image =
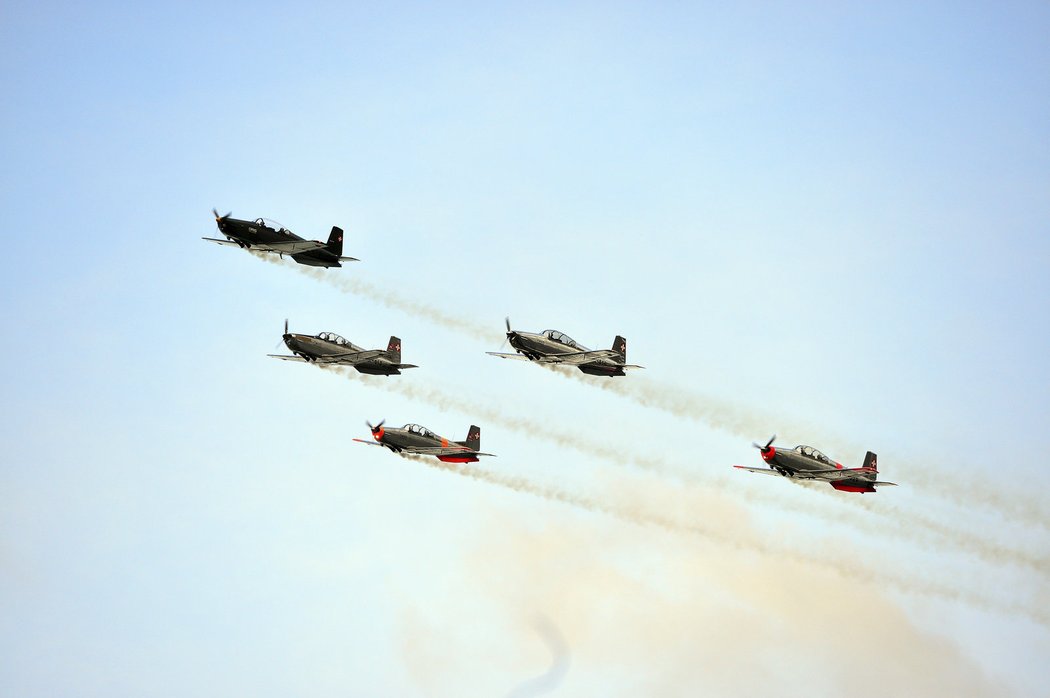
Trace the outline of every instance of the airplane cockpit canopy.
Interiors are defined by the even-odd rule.
[[[351,346],[350,342],[337,334],[330,332],[323,332],[318,335],[318,339],[331,342],[343,346]]]
[[[426,437],[434,438],[438,438],[434,433],[418,424],[407,424],[404,428],[410,433]]]
[[[581,345],[567,335],[559,331],[550,329],[544,331],[540,334],[552,340],[583,351],[587,351],[587,348]]]
[[[254,222],[257,224],[264,226],[279,232],[290,232],[281,224],[270,219],[262,218],[257,218]]]
[[[799,445],[794,450],[804,455],[830,465],[832,464],[829,458],[817,449],[809,446]]]

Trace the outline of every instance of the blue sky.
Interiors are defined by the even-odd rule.
[[[795,694],[1032,695],[1046,686],[1047,620],[1048,519],[1039,494],[1050,382],[1047,327],[1050,200],[1050,12],[1043,4],[680,4],[360,5],[84,6],[8,3],[0,11],[0,178],[9,261],[3,277],[5,361],[0,558],[0,690],[11,695],[507,695],[552,664],[540,617],[565,640],[557,695],[753,695],[774,686]],[[505,315],[521,330],[556,328],[595,348],[623,333],[641,370],[623,379],[625,396],[539,368],[495,360]],[[345,252],[364,261],[316,278],[199,240],[215,233],[209,209],[276,219],[306,238],[323,238],[333,224],[346,229]],[[760,464],[749,444],[777,432],[784,446],[806,442],[853,466],[871,449],[894,488],[854,498],[731,471],[732,463]],[[405,360],[422,368],[387,382],[355,380],[270,359],[286,317],[296,332],[335,331],[366,347],[400,335]],[[488,470],[524,492],[444,472],[351,442],[382,416],[461,439],[470,423],[482,425]],[[337,284],[341,277],[424,304],[480,329],[459,333],[425,311],[408,313]]]

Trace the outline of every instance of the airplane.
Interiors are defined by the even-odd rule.
[[[589,350],[558,330],[545,330],[539,334],[512,330],[509,317],[505,319],[507,330],[507,340],[518,353],[485,352],[490,355],[505,359],[527,360],[545,364],[576,366],[583,373],[600,376],[626,376],[625,369],[645,367],[626,364],[626,339],[621,336],[616,336],[610,350]]]
[[[331,332],[323,332],[317,335],[309,335],[289,333],[286,319],[283,340],[293,355],[267,355],[271,357],[289,361],[302,361],[324,365],[350,365],[360,373],[372,375],[401,375],[401,369],[415,368],[419,366],[401,363],[401,340],[397,337],[391,336],[386,350],[366,350]]]
[[[751,444],[760,450],[761,457],[768,464],[769,468],[759,468],[736,465],[735,468],[757,473],[776,475],[797,479],[825,481],[838,491],[863,493],[876,491],[876,486],[896,486],[893,482],[878,481],[877,457],[875,453],[868,451],[861,468],[844,468],[840,463],[832,461],[818,450],[809,446],[800,445],[790,450],[776,448],[772,445],[776,437],[774,434],[763,447],[756,443]]]
[[[343,229],[333,226],[327,243],[313,240],[305,240],[286,229],[281,224],[260,217],[252,221],[230,218],[230,213],[220,216],[217,210],[212,209],[219,230],[227,239],[220,239],[205,237],[201,239],[224,245],[236,245],[242,248],[265,252],[290,255],[294,261],[300,264],[317,267],[341,267],[341,261],[361,261],[355,258],[342,256],[343,238]]]
[[[478,456],[494,456],[494,454],[480,452],[480,427],[471,424],[465,441],[452,441],[440,436],[417,424],[408,424],[400,428],[384,428],[385,419],[374,426],[366,422],[371,431],[374,442],[355,438],[354,441],[368,445],[385,447],[396,453],[404,453],[412,455],[432,455],[442,462],[457,463],[469,463],[478,461]]]

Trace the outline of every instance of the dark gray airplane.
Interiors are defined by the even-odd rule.
[[[779,450],[772,445],[776,437],[775,435],[763,446],[753,442],[754,447],[759,449],[762,459],[768,464],[768,468],[756,468],[737,465],[733,467],[757,473],[779,475],[790,478],[828,482],[835,490],[863,493],[876,491],[876,486],[895,486],[897,483],[878,481],[877,457],[875,453],[868,451],[861,468],[844,468],[840,463],[832,461],[820,451],[809,446],[798,446],[790,450]]]
[[[341,261],[360,261],[355,258],[342,256],[343,232],[341,228],[333,226],[327,243],[302,239],[276,222],[261,218],[250,221],[230,218],[230,213],[221,216],[213,209],[217,226],[227,239],[206,238],[202,239],[224,245],[236,245],[242,248],[271,253],[276,253],[282,256],[288,254],[299,264],[318,267],[341,267]]]
[[[477,462],[479,456],[494,456],[494,454],[480,452],[480,427],[471,424],[465,441],[452,441],[440,436],[417,424],[409,424],[399,428],[384,428],[385,419],[374,426],[367,422],[374,441],[369,441],[355,438],[354,441],[368,445],[385,447],[396,453],[404,453],[418,455],[432,455],[444,462],[459,463]]]
[[[490,355],[505,359],[527,360],[545,364],[574,366],[586,374],[601,376],[626,376],[625,369],[645,367],[626,364],[627,340],[621,336],[616,336],[610,350],[591,350],[579,344],[566,335],[556,330],[545,330],[539,334],[511,330],[509,318],[506,318],[507,340],[517,353],[485,352]]]
[[[283,340],[293,355],[268,355],[274,358],[291,361],[302,361],[324,365],[346,365],[351,366],[361,373],[373,375],[400,375],[401,369],[415,368],[415,365],[401,363],[401,340],[397,337],[391,336],[386,350],[366,350],[353,344],[335,333],[323,332],[317,335],[309,335],[289,333],[286,319]]]

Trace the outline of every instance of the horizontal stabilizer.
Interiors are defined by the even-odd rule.
[[[360,261],[360,259],[351,257],[341,256],[337,258],[340,260],[338,261]]]

